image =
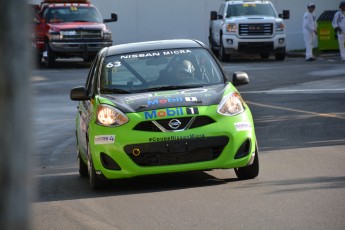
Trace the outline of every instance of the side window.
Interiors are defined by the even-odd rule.
[[[97,81],[97,68],[99,61],[101,55],[97,55],[92,64],[90,68],[90,69],[86,83],[86,85],[85,85],[88,95],[92,95],[93,94],[95,89],[95,85]]]
[[[225,4],[221,4],[218,14],[219,15],[224,15],[224,12]]]

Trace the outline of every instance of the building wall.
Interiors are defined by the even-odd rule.
[[[118,22],[106,24],[113,33],[114,44],[151,40],[178,38],[188,38],[197,39],[208,45],[209,14],[211,10],[218,11],[220,3],[225,0],[91,0],[91,2],[99,8],[103,18],[110,18],[110,13],[114,12],[118,14]],[[303,37],[301,28],[303,15],[306,10],[306,5],[311,1],[316,4],[316,14],[317,18],[324,10],[333,10],[337,9],[341,0],[271,0],[279,13],[283,10],[290,10],[290,19],[285,21],[287,29],[287,50],[304,49]],[[37,0],[28,0],[32,2],[40,2]]]

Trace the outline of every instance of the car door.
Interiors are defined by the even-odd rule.
[[[220,36],[220,32],[222,28],[221,28],[224,22],[224,19],[222,18],[218,18],[218,19],[214,21],[213,22],[213,39],[219,46]],[[223,2],[223,5],[222,3],[218,12],[218,17],[221,16],[220,15],[224,17],[225,4]]]
[[[77,136],[78,134],[78,143],[80,151],[86,156],[87,152],[88,142],[88,131],[90,122],[95,111],[95,109],[93,104],[90,100],[87,100],[79,102],[78,107],[78,117],[77,121],[79,122],[78,125]],[[100,57],[100,55],[98,54],[91,65],[85,87],[86,89],[87,95],[89,95],[91,100],[93,98],[96,90],[95,85],[97,81],[97,72],[98,74],[97,68],[99,63]]]

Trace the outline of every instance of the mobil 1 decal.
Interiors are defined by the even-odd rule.
[[[199,114],[199,111],[197,107],[189,107],[181,108],[183,107],[180,107],[176,108],[169,108],[157,110],[147,111],[144,112],[145,120],[151,120],[156,119],[169,118],[182,116],[187,115],[192,115]]]

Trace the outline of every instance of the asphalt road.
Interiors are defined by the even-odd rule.
[[[83,85],[87,75],[88,65],[80,63],[61,62],[57,69],[38,69],[33,71],[31,79],[33,92],[34,118],[33,125],[35,149],[33,156],[33,174],[32,229],[189,229],[276,229],[340,229],[344,229],[345,221],[345,64],[339,61],[339,57],[325,56],[314,62],[305,62],[303,58],[287,58],[283,63],[272,60],[248,59],[235,60],[231,63],[224,63],[224,69],[229,72],[244,71],[250,75],[250,84],[239,88],[242,95],[251,108],[258,138],[260,162],[260,176],[254,180],[238,181],[233,170],[220,170],[151,176],[115,181],[103,190],[93,192],[89,187],[87,179],[80,178],[78,174],[75,145],[75,126],[76,102],[69,101],[69,92],[72,87]]]

